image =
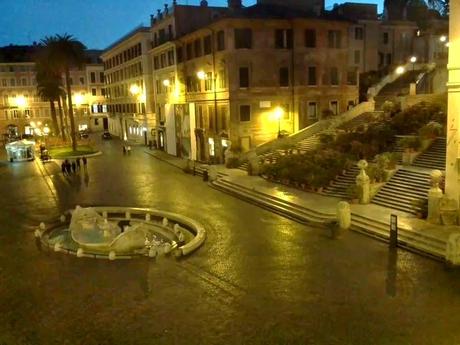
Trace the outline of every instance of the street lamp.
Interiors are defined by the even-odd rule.
[[[405,72],[405,68],[402,66],[398,66],[395,71],[397,73],[395,74],[401,75]]]
[[[282,137],[281,136],[281,118],[283,117],[284,113],[284,109],[278,106],[274,110],[274,118],[278,120],[278,138]]]
[[[170,85],[170,80],[169,79],[165,79],[164,81],[163,79],[163,84],[165,87],[169,87]]]
[[[440,36],[439,40],[442,42],[446,42],[447,38],[447,36],[443,35],[441,36]]]
[[[198,79],[203,80],[207,79],[206,78],[206,73],[202,70],[201,70],[197,72],[197,75]]]
[[[412,64],[412,71],[416,70],[415,69],[415,64],[417,60],[417,57],[416,56],[412,56],[410,59],[410,61]]]
[[[140,90],[139,86],[137,84],[133,84],[131,85],[129,90],[132,95],[136,95],[139,94]]]
[[[47,143],[46,139],[50,132],[50,130],[47,124],[46,123],[43,129],[44,138],[45,144],[45,148],[47,145]]]

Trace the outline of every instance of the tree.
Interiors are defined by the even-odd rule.
[[[65,87],[67,95],[68,111],[69,118],[70,120],[72,148],[75,152],[77,149],[77,142],[75,126],[75,121],[73,111],[72,96],[70,78],[70,69],[81,67],[85,61],[85,56],[84,52],[86,48],[83,44],[72,36],[67,34],[62,35],[58,35],[46,37],[41,41],[44,46],[44,54],[53,70],[60,75],[64,75],[65,81]]]
[[[64,141],[65,137],[63,129],[62,112],[61,106],[59,107],[59,111],[61,130],[59,128],[57,121],[55,102],[60,102],[60,98],[65,92],[62,86],[62,79],[60,75],[54,71],[52,69],[48,62],[39,54],[36,58],[36,67],[37,73],[36,75],[38,95],[42,98],[50,102],[51,116],[52,117],[54,133],[57,134],[61,133]]]

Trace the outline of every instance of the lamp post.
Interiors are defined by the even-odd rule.
[[[415,67],[415,63],[417,62],[417,58],[416,56],[412,56],[410,59],[410,61],[412,64],[412,71],[414,71]]]
[[[274,110],[274,116],[278,121],[278,138],[282,137],[281,136],[281,118],[283,117],[284,113],[284,109],[278,106]]]
[[[50,131],[50,130],[47,124],[46,123],[43,129],[43,133],[44,137],[45,147],[47,146],[47,136],[49,135]]]

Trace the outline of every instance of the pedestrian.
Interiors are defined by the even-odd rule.
[[[131,147],[129,146],[127,146],[127,152],[129,156],[131,152]]]
[[[80,163],[80,158],[79,156],[76,160],[77,171],[80,171],[81,164]]]
[[[84,168],[85,172],[87,168],[87,158],[85,157],[82,158]]]
[[[61,165],[61,170],[64,176],[66,176],[66,166],[64,160]]]
[[[65,164],[67,175],[69,175],[70,177],[71,173],[71,166],[70,162],[67,159],[65,160]]]
[[[126,147],[127,146],[123,145],[123,153],[125,156],[127,149],[126,151]]]
[[[77,172],[76,171],[76,164],[74,160],[71,164],[72,172],[73,173]]]

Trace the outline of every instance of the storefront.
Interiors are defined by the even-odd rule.
[[[7,152],[9,162],[18,161],[34,160],[35,143],[36,142],[23,139],[23,140],[12,142],[5,145],[6,150]]]

